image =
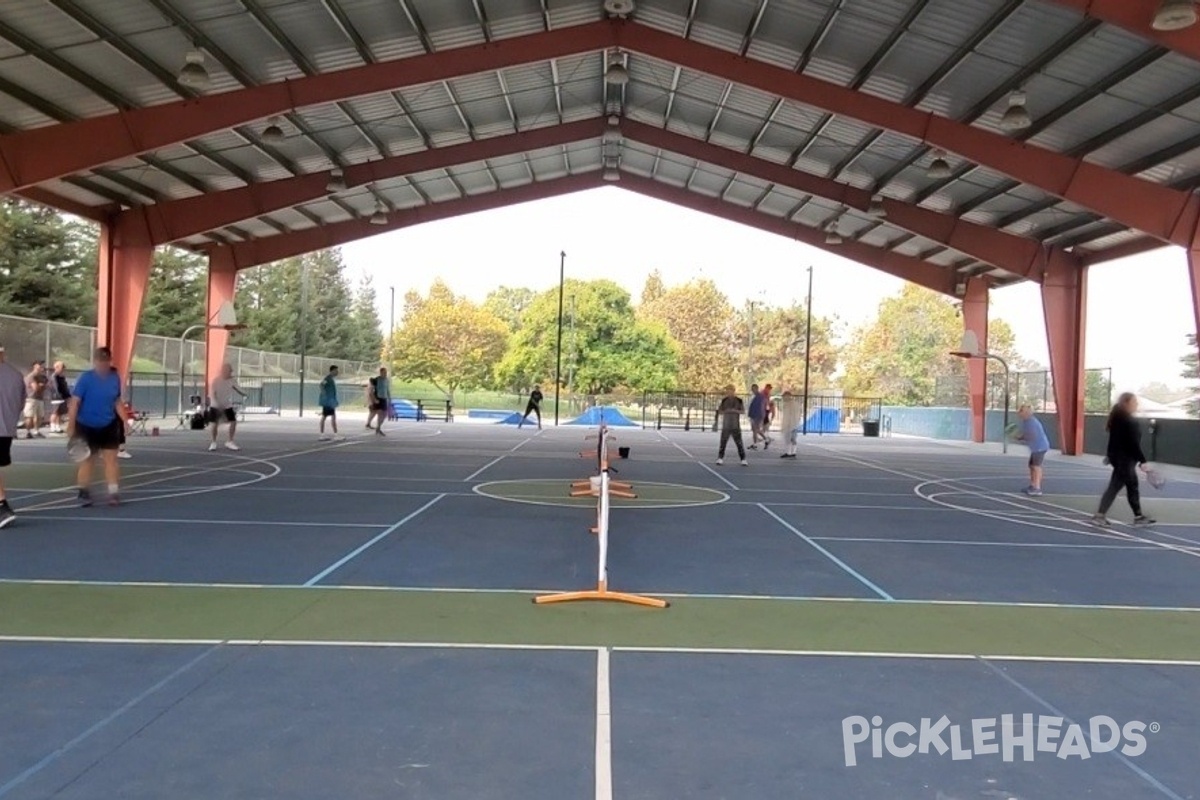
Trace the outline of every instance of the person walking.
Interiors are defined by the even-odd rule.
[[[742,438],[741,423],[741,418],[745,413],[745,406],[743,400],[737,396],[735,387],[729,384],[726,388],[726,394],[717,408],[714,423],[714,431],[720,423],[720,435],[718,457],[716,463],[719,465],[723,464],[728,442],[732,437],[737,448],[741,465],[747,466],[746,451]]]
[[[371,429],[373,420],[378,419],[377,424],[374,428],[376,435],[383,436],[382,425],[388,417],[391,404],[390,393],[390,382],[386,367],[381,367],[377,376],[370,380],[368,392],[369,400],[369,407],[368,418],[366,428]]]
[[[327,442],[331,438],[325,431],[327,419],[330,423],[333,439],[340,441],[344,438],[338,434],[338,426],[336,414],[339,403],[336,380],[339,373],[339,367],[332,364],[327,374],[322,380],[319,387],[318,403],[321,409],[321,417],[319,429],[319,439]]]
[[[1043,463],[1050,446],[1049,439],[1041,422],[1034,416],[1031,406],[1023,403],[1018,410],[1018,415],[1020,419],[1020,431],[1016,439],[1030,448],[1030,455],[1028,463],[1030,483],[1023,491],[1030,496],[1042,496]]]
[[[12,462],[12,446],[21,422],[26,403],[27,383],[22,372],[6,362],[5,347],[0,343],[0,529],[7,527],[18,518],[7,500],[4,476],[5,472]]]
[[[1120,395],[1107,420],[1106,426],[1109,436],[1106,451],[1106,460],[1112,470],[1109,482],[1101,498],[1098,509],[1091,522],[1099,526],[1106,527],[1110,525],[1107,514],[1120,491],[1124,488],[1129,505],[1134,514],[1134,525],[1152,525],[1156,521],[1144,514],[1141,505],[1137,470],[1145,471],[1147,461],[1140,446],[1141,430],[1135,417],[1138,407],[1138,400],[1135,394],[1126,392]]]
[[[537,428],[541,431],[542,423],[540,405],[544,398],[543,394],[540,390],[540,386],[535,386],[531,392],[522,418],[518,424],[518,428],[521,429],[531,413],[536,414],[537,424]]]
[[[782,433],[787,443],[787,450],[779,457],[783,459],[793,459],[797,458],[798,430],[802,415],[801,398],[794,395],[789,391],[784,391],[778,406],[778,411]]]
[[[775,402],[773,398],[773,386],[767,383],[763,388],[762,392],[763,400],[763,424],[762,433],[764,441],[764,451],[768,449],[773,440],[770,434],[771,426],[777,411]]]
[[[53,364],[53,369],[49,385],[50,425],[51,433],[64,433],[63,419],[65,415],[66,405],[71,395],[70,386],[65,373],[65,365],[62,361],[58,361]]]
[[[752,441],[748,449],[757,450],[757,445],[760,438],[765,438],[763,431],[763,423],[765,412],[762,396],[758,384],[752,384],[750,388],[750,400],[748,412],[752,435]]]
[[[237,426],[237,414],[236,407],[237,399],[248,396],[236,382],[231,364],[224,364],[218,377],[213,380],[210,396],[211,418],[211,441],[208,451],[214,451],[218,449],[219,430],[222,423],[227,424],[227,440],[224,447],[231,451],[241,450],[235,441]]]
[[[27,388],[27,393],[24,411],[25,415],[25,439],[45,438],[41,430],[46,414],[46,397],[49,378],[45,373],[44,364],[39,361],[32,364],[30,373],[26,376]]]
[[[82,374],[76,383],[69,405],[67,433],[72,440],[82,439],[90,451],[87,458],[79,464],[77,475],[78,496],[81,507],[89,507],[93,504],[90,490],[94,463],[98,456],[102,459],[110,506],[119,505],[120,466],[117,455],[123,431],[128,426],[128,417],[121,395],[121,379],[112,368],[112,356],[109,347],[100,347],[93,352],[93,367]]]

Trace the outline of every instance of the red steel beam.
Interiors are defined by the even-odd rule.
[[[602,21],[470,46],[200,97],[8,134],[0,137],[0,193],[11,193],[39,183],[289,111],[414,86],[605,49],[613,43],[615,32],[612,23]]]
[[[648,56],[853,119],[933,145],[1110,218],[1162,240],[1187,246],[1200,214],[1200,199],[1192,194],[1162,186],[1059,153],[874,96],[638,24],[627,23],[620,26],[619,46]]]
[[[289,208],[329,196],[326,188],[331,173],[322,172],[134,208],[122,213],[117,220],[118,225],[140,218],[135,227],[148,230],[155,245],[173,242],[266,214]],[[592,119],[458,144],[348,167],[344,171],[345,182],[350,188],[374,182],[572,143],[600,136],[606,124],[603,119]]]
[[[1085,253],[1082,258],[1083,263],[1088,266],[1107,262],[1164,248],[1166,244],[1156,239],[1146,238],[1140,238],[1131,241],[1098,251]]]
[[[1200,60],[1200,36],[1195,28],[1178,31],[1157,31],[1150,25],[1162,0],[1047,0],[1053,3],[1074,9],[1085,15],[1126,30],[1144,39],[1193,59]]]
[[[384,233],[434,221],[572,193],[602,185],[599,172],[591,172],[460,198],[390,213],[388,225],[378,226],[360,218],[290,233],[226,245],[214,245],[205,249],[214,263],[219,262],[240,270],[342,245]]]
[[[951,297],[957,297],[955,290],[958,277],[954,270],[941,267],[923,260],[848,240],[837,246],[825,244],[825,234],[815,229],[712,197],[650,179],[622,173],[619,186],[640,194],[798,241],[839,256],[858,262],[894,276]]]
[[[1046,246],[1035,240],[965,220],[951,214],[945,214],[885,198],[883,203],[888,223],[956,250],[987,263],[1038,282],[1048,260],[1060,261],[1074,268],[1081,268],[1080,260],[1059,248]],[[639,143],[716,165],[775,184],[838,202],[867,212],[873,193],[826,178],[820,177],[671,131],[626,119],[622,121],[621,132]]]
[[[18,196],[31,202],[87,220],[103,224],[108,222],[117,209],[112,206],[95,207],[76,202],[56,193],[37,187],[32,187],[19,193]]]

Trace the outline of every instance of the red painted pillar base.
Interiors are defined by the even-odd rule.
[[[1047,267],[1042,288],[1042,297],[1048,340],[1054,391],[1060,430],[1060,449],[1064,455],[1080,455],[1083,451],[1085,381],[1084,377],[1087,269],[1049,263]]]
[[[986,280],[979,278],[973,278],[967,281],[966,292],[962,301],[962,313],[965,331],[974,333],[978,343],[980,355],[988,352],[988,312],[989,292]],[[986,422],[987,360],[980,358],[967,359],[969,398],[972,422],[972,440],[978,444],[986,441]]]
[[[127,232],[102,224],[99,245],[98,286],[97,344],[109,347],[113,355],[113,364],[124,381],[129,381],[138,325],[153,260],[154,248],[139,236],[130,236]]]
[[[232,259],[225,257],[227,253],[218,250],[210,255],[207,288],[207,305],[206,318],[209,324],[214,324],[219,311],[224,303],[234,301],[237,276],[237,270]],[[219,374],[224,363],[230,335],[229,331],[211,327],[207,332],[206,348],[205,393],[209,391],[213,381]]]

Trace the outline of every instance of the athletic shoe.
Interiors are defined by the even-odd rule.
[[[757,444],[753,444],[747,447],[747,449],[752,450],[757,450],[758,448]]]
[[[46,439],[45,434],[38,430],[35,434],[36,438],[42,439]]]
[[[227,441],[224,446],[227,450],[234,451],[238,451],[241,449],[236,443],[232,441]]]
[[[77,495],[80,506],[84,508],[92,507],[93,501],[90,491],[87,489],[79,489]]]
[[[780,459],[793,459],[798,458],[796,454],[785,453],[780,455]]]
[[[107,504],[111,507],[116,507],[121,504],[120,500],[119,495],[113,494],[108,497]]]
[[[1105,515],[1097,514],[1090,519],[1091,524],[1101,527],[1109,527],[1112,525]]]
[[[375,434],[379,436],[385,436],[384,432],[380,429],[375,429]]]
[[[0,505],[0,529],[5,528],[18,518],[7,502],[2,502]]]
[[[343,442],[346,441],[346,437],[342,435],[336,435],[333,437],[333,441],[339,442]]]
[[[1038,497],[1043,496],[1043,490],[1031,488],[1027,493],[1030,497]]]
[[[740,464],[743,466],[748,466],[748,462],[745,458],[741,459]]]
[[[132,455],[128,451],[124,450],[118,450],[118,458],[125,459],[131,459]]]
[[[724,462],[723,458],[718,458],[715,463],[718,465],[722,465]]]
[[[330,441],[332,437],[331,437],[327,435],[323,434],[319,436],[318,440],[321,441]]]
[[[1136,517],[1133,522],[1135,526],[1146,526],[1155,524],[1156,520],[1143,514]]]
[[[768,438],[764,440],[763,449],[765,451],[769,449],[769,445],[771,444],[772,440]]]
[[[212,442],[207,448],[209,452],[214,452],[218,450],[218,446],[216,442]]]

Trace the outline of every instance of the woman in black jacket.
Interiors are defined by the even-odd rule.
[[[1108,526],[1107,513],[1123,487],[1126,492],[1127,500],[1135,516],[1134,525],[1150,525],[1156,521],[1143,514],[1141,507],[1137,470],[1145,470],[1147,461],[1140,446],[1141,430],[1134,416],[1138,407],[1138,401],[1134,393],[1122,393],[1111,411],[1106,426],[1109,436],[1106,455],[1112,471],[1109,483],[1102,496],[1098,511],[1093,518],[1094,523],[1101,526]]]

